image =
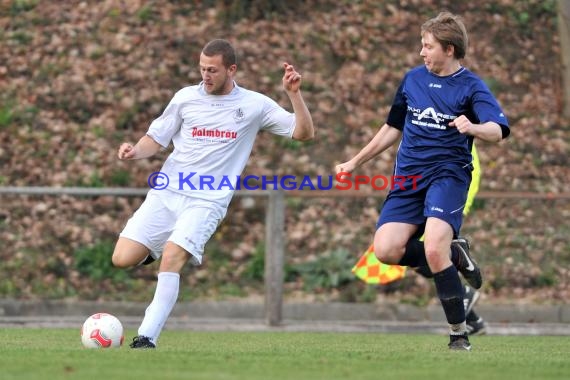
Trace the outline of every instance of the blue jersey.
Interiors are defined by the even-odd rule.
[[[472,123],[479,124],[491,121],[500,125],[503,131],[503,138],[509,134],[508,122],[498,103],[484,82],[476,75],[464,68],[449,76],[438,76],[431,73],[422,65],[411,70],[406,74],[397,92],[386,123],[402,131],[402,140],[399,146],[394,171],[395,175],[428,177],[443,170],[460,167],[465,168],[470,167],[472,159],[470,154],[473,137],[459,133],[457,129],[448,125],[450,121],[461,115],[465,115]]]

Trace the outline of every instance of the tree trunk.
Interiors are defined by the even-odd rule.
[[[563,115],[566,117],[570,117],[570,0],[558,0],[558,21],[559,35],[561,48],[562,70],[563,98]]]

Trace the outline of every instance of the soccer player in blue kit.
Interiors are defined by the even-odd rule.
[[[463,304],[464,290],[458,272],[476,289],[481,287],[482,277],[477,264],[470,255],[467,240],[459,238],[463,210],[471,180],[472,156],[470,152],[474,138],[489,142],[499,142],[510,134],[508,122],[497,101],[480,78],[460,64],[467,51],[468,38],[465,26],[458,15],[443,12],[421,25],[421,55],[425,63],[408,71],[399,86],[386,122],[368,144],[352,159],[336,166],[336,172],[350,172],[400,141],[394,167],[394,174],[411,179],[402,186],[397,186],[389,192],[383,205],[374,238],[375,253],[379,260],[388,264],[398,264],[413,267],[429,266],[450,330],[449,348],[453,350],[472,350],[467,334],[465,308]],[[418,240],[424,233],[424,242]]]

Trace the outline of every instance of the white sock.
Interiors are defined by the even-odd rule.
[[[175,304],[178,296],[179,289],[180,275],[174,272],[162,272],[158,274],[158,279],[153,300],[146,310],[144,318],[138,330],[138,335],[147,336],[155,345],[163,327]]]
[[[466,335],[467,333],[466,321],[462,323],[458,324],[449,324],[450,330],[450,335]]]

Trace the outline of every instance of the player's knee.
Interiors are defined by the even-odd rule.
[[[149,255],[148,249],[139,243],[121,238],[120,238],[116,245],[111,259],[112,263],[115,267],[122,268],[129,268],[137,265]]]
[[[160,268],[161,271],[175,272],[179,272],[189,259],[190,255],[187,251],[178,246],[174,244],[170,245],[167,242],[167,246],[164,251],[162,256]]]
[[[374,252],[376,257],[379,261],[386,262],[385,260],[386,258],[386,251],[380,247],[375,246],[374,248]]]
[[[113,266],[117,267],[118,268],[126,268],[130,267],[134,265],[122,252],[117,252],[117,250],[115,250],[113,254],[111,259]]]
[[[392,248],[381,245],[377,247],[375,245],[375,254],[379,261],[380,261],[387,264],[397,264],[401,257],[402,256],[397,254],[397,250],[396,250]]]
[[[446,255],[445,252],[441,252],[440,250],[433,248],[429,246],[426,246],[425,249],[426,260],[431,268],[435,268],[439,270],[447,266],[449,259]]]

